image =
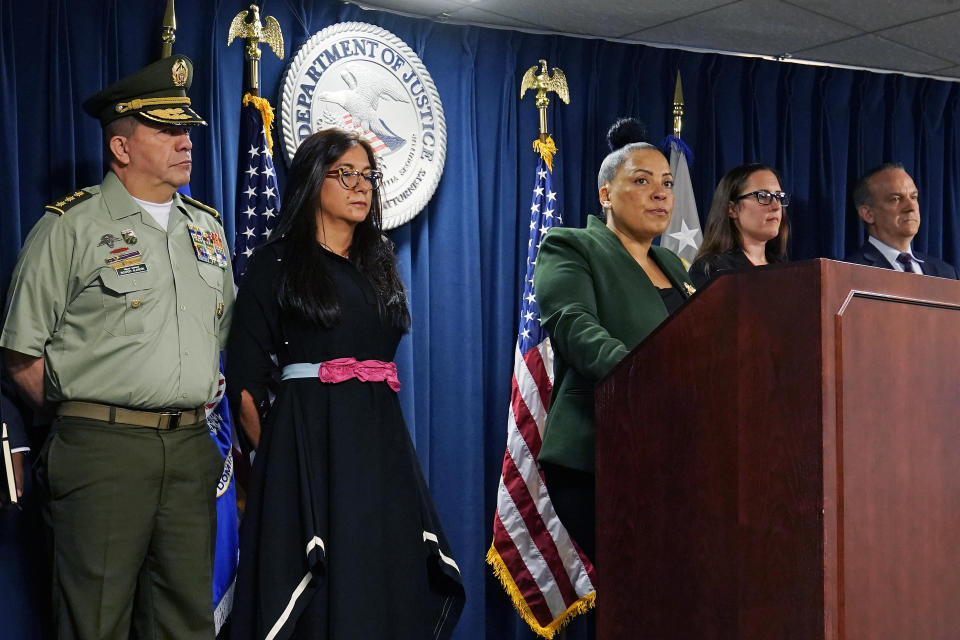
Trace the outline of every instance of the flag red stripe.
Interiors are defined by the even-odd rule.
[[[566,571],[555,541],[547,529],[526,484],[509,452],[504,457],[502,473],[504,484],[523,520],[529,534],[554,577],[559,592],[566,606],[573,604],[579,597]]]
[[[498,514],[495,514],[494,529],[494,545],[501,558],[504,562],[518,589],[529,607],[533,615],[542,627],[546,627],[554,620],[554,616],[547,605],[542,593],[532,575],[527,568],[514,544],[505,530]]]
[[[538,455],[542,445],[540,433],[537,424],[529,410],[520,391],[517,375],[515,374],[512,380],[511,397],[511,403],[517,429],[535,459]],[[521,371],[518,375],[524,375]]]
[[[541,402],[545,410],[549,410],[550,398],[552,387],[539,348],[532,348],[522,356],[535,382],[541,398]]]

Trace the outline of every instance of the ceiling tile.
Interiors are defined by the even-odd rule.
[[[873,31],[956,10],[957,0],[784,0],[788,3],[867,31]]]
[[[554,31],[551,29],[540,25],[522,21],[509,16],[492,12],[476,7],[471,6],[449,12],[448,17],[449,21],[456,23],[523,29],[531,29],[547,31]]]
[[[881,69],[921,73],[943,68],[951,63],[922,52],[875,35],[869,34],[822,46],[795,52],[795,57],[800,59]]]
[[[467,0],[363,0],[355,3],[363,8],[382,9],[412,15],[436,18],[445,13],[453,12],[465,5],[474,4]]]
[[[524,23],[537,25],[540,29],[565,33],[615,38],[726,4],[732,0],[674,0],[670,2],[638,2],[634,0],[603,0],[588,2],[581,0],[527,0],[520,2],[513,0],[478,0],[470,4],[471,8],[509,17]],[[454,18],[459,19],[467,13],[460,11]]]
[[[856,29],[784,3],[765,0],[743,0],[657,27],[630,35],[635,40],[726,51],[771,55],[778,55],[816,46],[857,35]]]
[[[960,0],[380,0],[349,0],[365,7],[379,8],[453,22],[616,39],[629,39],[669,46],[775,56],[785,54],[826,63],[947,76],[956,75],[955,67],[960,65],[960,51],[956,34],[960,33]]]
[[[960,79],[960,66],[957,66],[948,68],[935,70],[932,74],[938,76]]]
[[[958,47],[958,32],[960,32],[960,12],[955,12],[947,15],[911,23],[881,31],[878,35],[939,57],[954,63],[960,63],[960,47]]]

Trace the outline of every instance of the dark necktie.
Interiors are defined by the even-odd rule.
[[[913,268],[914,261],[912,257],[909,253],[900,253],[896,259],[903,267],[904,271],[909,273],[913,273],[915,272]]]

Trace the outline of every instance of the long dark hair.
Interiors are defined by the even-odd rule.
[[[770,171],[775,175],[779,183],[783,186],[783,179],[779,171],[770,165],[758,163],[749,163],[731,169],[720,180],[715,191],[703,234],[703,241],[697,254],[696,258],[724,253],[734,248],[743,249],[739,230],[736,227],[733,219],[729,217],[729,206],[741,192],[750,176],[759,171]],[[789,230],[789,220],[786,208],[783,207],[778,235],[765,243],[766,260],[771,263],[786,259]]]
[[[324,264],[317,238],[317,218],[321,189],[327,173],[349,149],[360,145],[366,152],[371,168],[376,168],[376,160],[370,144],[356,133],[333,128],[316,132],[304,140],[296,152],[288,173],[288,183],[282,200],[281,213],[271,241],[284,239],[287,246],[276,295],[282,309],[292,311],[329,329],[340,321],[341,309],[335,286]],[[405,290],[398,274],[392,244],[382,233],[382,207],[378,189],[372,192],[370,213],[355,228],[349,251],[349,259],[374,288],[381,316],[392,325],[405,331],[409,329],[411,322]]]

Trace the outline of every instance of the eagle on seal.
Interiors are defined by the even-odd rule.
[[[391,129],[378,114],[381,100],[385,99],[404,103],[410,102],[407,96],[396,88],[397,81],[390,74],[364,72],[362,75],[363,81],[359,83],[353,69],[344,68],[339,75],[348,88],[343,90],[318,92],[316,100],[337,104],[350,114],[356,123],[365,131],[371,131],[392,151],[404,144],[406,140]]]

